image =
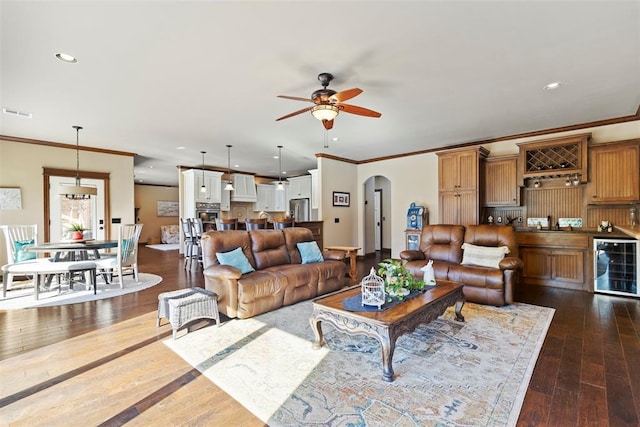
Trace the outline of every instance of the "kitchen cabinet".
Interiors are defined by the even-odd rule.
[[[256,184],[257,200],[254,204],[254,211],[282,212],[285,211],[286,194],[285,191],[277,190],[275,185],[267,184]]]
[[[524,265],[521,275],[523,284],[527,284],[548,286],[579,290],[589,290],[586,272],[589,236],[585,234],[566,232],[525,232],[518,233],[519,253]]]
[[[485,162],[485,192],[484,197],[485,201],[484,205],[488,207],[503,206],[519,206],[521,189],[518,185],[517,180],[517,168],[518,160],[517,156],[510,156],[506,157],[487,158]]]
[[[636,202],[640,201],[640,147],[638,142],[632,143],[610,144],[594,146],[589,149],[589,170],[590,182],[587,188],[588,199],[590,203],[605,203]]]
[[[484,160],[489,152],[482,147],[446,151],[437,153],[438,157],[439,203],[439,222],[445,224],[477,224],[480,216],[481,198],[484,188]]]
[[[233,183],[234,191],[231,192],[231,201],[238,202],[257,202],[257,196],[254,176],[250,175],[234,173],[231,178]]]
[[[221,180],[222,172],[206,171],[191,169],[183,172],[184,183],[185,187],[185,203],[195,206],[195,202],[210,203],[221,203]],[[200,191],[204,183],[205,191]]]
[[[311,176],[311,209],[319,209],[319,184],[318,169],[307,170]]]
[[[311,175],[305,175],[301,176],[288,178],[289,186],[289,193],[288,198],[291,199],[303,198],[307,198],[311,199],[312,195],[311,184]]]

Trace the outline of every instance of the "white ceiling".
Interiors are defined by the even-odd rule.
[[[297,1],[75,1],[1,1],[1,105],[34,114],[30,119],[1,114],[0,135],[75,144],[73,125],[83,125],[79,145],[134,152],[136,182],[177,185],[177,165],[200,166],[202,149],[208,166],[227,167],[226,144],[232,144],[231,163],[241,170],[270,175],[278,175],[277,145],[283,145],[282,168],[292,175],[316,166],[316,153],[361,160],[636,114],[640,103],[640,2],[635,1]],[[365,92],[346,102],[382,112],[381,119],[340,113],[327,136],[340,138],[324,149],[325,132],[320,122],[307,113],[278,122],[274,119],[309,105],[275,95],[309,97],[320,85],[316,78],[321,71],[336,75],[329,88],[339,91],[359,86]],[[63,63],[53,56],[61,51],[78,57],[78,64]],[[558,80],[564,84],[556,91],[542,90],[545,84]]]

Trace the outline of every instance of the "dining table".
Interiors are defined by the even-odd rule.
[[[118,240],[99,240],[87,239],[85,240],[64,240],[57,242],[48,242],[25,246],[24,249],[27,252],[45,252],[54,254],[53,259],[54,262],[63,261],[86,260],[90,259],[89,252],[92,252],[95,259],[100,259],[100,249],[117,248],[118,244]]]
[[[92,259],[101,259],[100,249],[118,248],[118,240],[106,240],[84,239],[81,240],[62,240],[58,242],[46,242],[38,244],[24,246],[25,252],[35,252],[54,253],[53,257],[50,261],[57,262],[80,261],[86,261]],[[53,276],[51,275],[46,278],[46,287],[50,287]],[[102,273],[105,277],[105,281],[107,281],[106,273]],[[91,251],[93,257],[88,256]]]

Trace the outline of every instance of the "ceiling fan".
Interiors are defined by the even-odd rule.
[[[361,107],[342,103],[344,101],[353,98],[363,92],[360,88],[354,88],[339,92],[326,88],[334,77],[331,73],[322,73],[318,75],[318,79],[323,87],[313,92],[310,99],[306,98],[281,95],[277,97],[288,99],[313,103],[314,105],[297,111],[276,119],[278,121],[301,114],[308,111],[316,118],[321,120],[326,130],[330,130],[333,126],[334,119],[340,111],[358,115],[377,118],[381,117],[381,113]]]

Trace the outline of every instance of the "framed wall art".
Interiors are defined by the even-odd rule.
[[[345,207],[349,207],[350,205],[350,193],[346,192],[335,192],[334,190],[333,195],[333,206]]]
[[[175,217],[179,216],[179,202],[169,201],[157,201],[157,217]]]
[[[21,201],[21,188],[0,188],[0,210],[22,210]]]

